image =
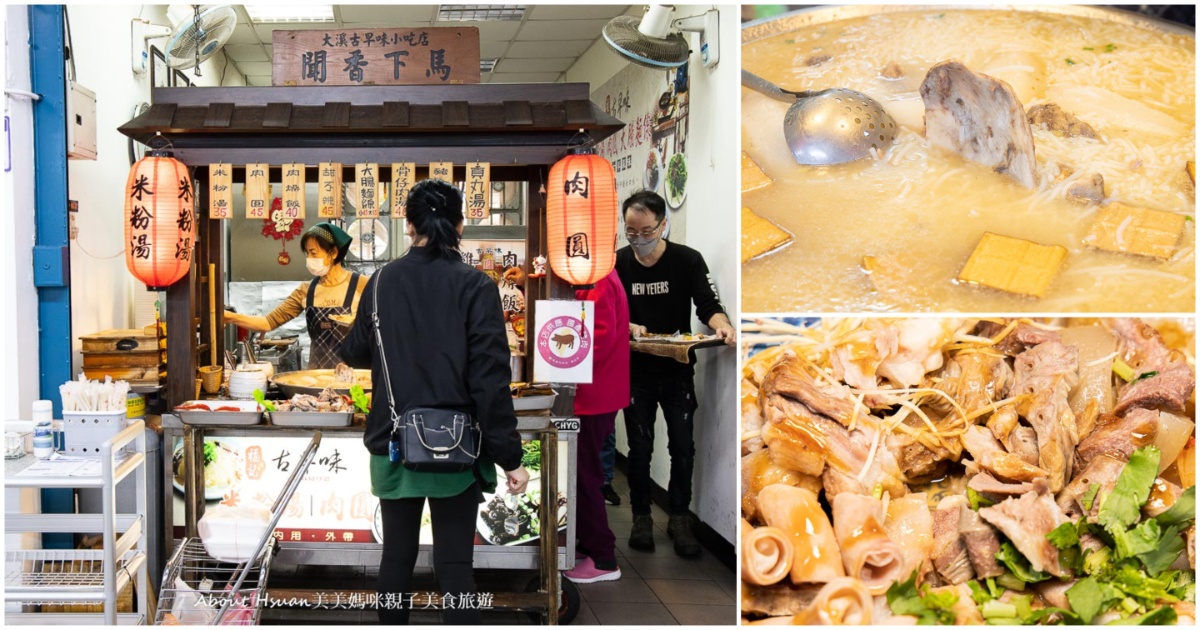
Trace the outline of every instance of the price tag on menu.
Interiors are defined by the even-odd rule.
[[[380,193],[382,189],[378,181],[378,163],[361,163],[356,165],[355,171],[360,193],[359,197],[358,218],[378,218],[380,214]]]
[[[429,166],[429,177],[432,179],[439,179],[453,184],[453,162],[432,162]]]
[[[406,215],[405,210],[407,201],[407,197],[415,176],[415,163],[408,162],[406,163],[395,163],[391,164],[392,172],[392,183],[393,215],[403,219]]]
[[[209,164],[209,183],[210,187],[209,204],[209,219],[230,219],[232,215],[232,165],[227,163]]]
[[[322,218],[339,218],[343,215],[342,204],[342,163],[319,163],[319,184],[318,203],[319,207],[318,216]]]
[[[289,220],[303,219],[305,215],[305,164],[301,163],[283,164],[283,185],[282,208],[282,218]]]
[[[271,187],[269,179],[270,168],[269,164],[259,163],[257,164],[249,164],[245,167],[246,179],[244,190],[244,195],[246,202],[246,218],[252,220],[265,220],[269,218],[269,210],[271,191]]]
[[[466,184],[465,188],[466,218],[478,220],[487,219],[490,215],[490,163],[478,162],[468,162],[466,166]]]

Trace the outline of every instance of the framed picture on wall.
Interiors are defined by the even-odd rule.
[[[150,70],[152,87],[157,88],[170,87],[171,74],[171,70],[167,64],[164,53],[156,47],[150,46],[151,66]]]
[[[191,87],[191,82],[187,77],[185,73],[175,68],[172,72],[172,79],[173,77],[172,85],[175,87]]]

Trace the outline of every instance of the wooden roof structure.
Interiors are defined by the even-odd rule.
[[[596,143],[619,131],[625,125],[590,100],[588,83],[558,83],[554,84],[491,84],[428,86],[162,88],[153,90],[153,103],[148,111],[118,128],[125,135],[147,145],[159,132],[169,140],[176,157],[188,164],[267,161],[273,163],[318,161],[386,162],[397,157],[399,149],[409,159],[420,161],[488,161],[496,165],[553,164],[567,148],[582,141],[581,130]]]

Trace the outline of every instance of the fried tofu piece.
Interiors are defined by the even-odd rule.
[[[1049,246],[989,232],[985,233],[958,275],[958,281],[978,284],[1013,293],[1037,297],[1043,297],[1067,256],[1067,248],[1060,246]]]
[[[773,183],[772,181],[750,156],[744,150],[741,154],[741,190],[743,193],[765,187]]]
[[[1175,251],[1186,224],[1186,216],[1176,213],[1129,206],[1119,203],[1112,203],[1100,209],[1088,235],[1083,241],[1088,245],[1098,249],[1161,259],[1168,259]]]
[[[741,255],[743,263],[753,258],[775,250],[788,244],[792,241],[791,235],[771,222],[762,218],[747,207],[743,207],[741,218],[742,222]]]

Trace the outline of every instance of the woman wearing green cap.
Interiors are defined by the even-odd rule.
[[[245,315],[226,311],[224,315],[226,321],[255,332],[268,332],[278,328],[304,312],[310,341],[308,369],[331,369],[341,362],[337,355],[348,328],[340,326],[330,318],[335,315],[352,316],[357,310],[359,299],[366,285],[359,275],[344,268],[343,263],[352,239],[346,232],[332,223],[325,222],[312,226],[301,238],[301,245],[306,255],[307,270],[316,277],[310,282],[301,284],[278,306],[266,316]]]

